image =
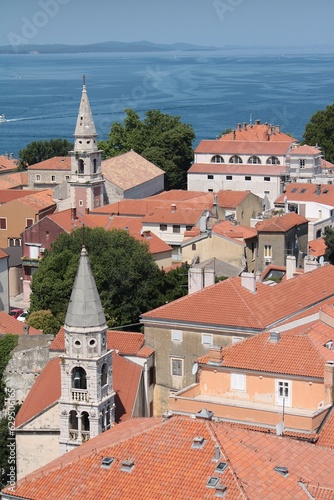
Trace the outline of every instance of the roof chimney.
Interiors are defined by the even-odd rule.
[[[247,127],[247,122],[243,122],[243,128],[246,129]]]
[[[71,218],[72,220],[76,220],[77,218],[76,213],[76,209],[77,208],[73,207],[71,209]]]
[[[309,256],[305,256],[304,261],[304,273],[312,271],[320,267],[320,265],[317,261],[317,260],[313,258],[314,257],[307,255]]]
[[[28,324],[24,324],[23,327],[23,334],[28,335],[29,333],[30,326]]]
[[[260,125],[260,119],[256,119],[255,122],[256,125]]]
[[[286,258],[286,280],[293,278],[294,274],[296,271],[296,260],[295,256],[289,255]]]
[[[280,125],[276,125],[275,127],[275,131],[278,133],[280,133]]]
[[[241,130],[241,123],[238,123],[237,126],[237,130]]]
[[[321,193],[321,184],[317,184],[316,187],[316,194],[318,197]]]
[[[269,339],[271,343],[278,343],[280,339],[280,332],[276,331],[270,331],[269,334]]]
[[[177,209],[176,204],[171,204],[171,212],[176,212]]]
[[[252,293],[256,293],[256,277],[254,273],[244,272],[241,275],[241,285],[246,289],[252,292]]]
[[[222,347],[218,346],[211,346],[209,349],[208,358],[209,356],[210,361],[217,362],[215,363],[219,363],[221,362],[223,358],[222,353]]]

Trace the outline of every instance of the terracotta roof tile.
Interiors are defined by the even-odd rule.
[[[217,163],[194,163],[190,168],[187,173],[190,174],[195,174],[199,173],[208,174],[218,174],[245,175],[264,176],[280,177],[287,169],[284,165],[271,165],[237,164],[233,164],[225,163],[227,164]]]
[[[269,219],[258,222],[255,226],[258,232],[285,232],[296,226],[303,224],[308,223],[307,219],[294,212],[290,212],[281,216],[276,216]]]
[[[278,342],[271,342],[269,332],[258,334],[241,342],[222,349],[221,354],[222,360],[220,364],[222,367],[289,375],[320,378],[324,378],[324,366],[327,361],[334,361],[334,352],[323,345],[333,338],[334,329],[318,320],[311,325],[303,326],[279,333],[280,337]],[[198,359],[200,364],[209,364],[210,359],[210,353]]]
[[[174,416],[167,420],[157,418],[141,419],[130,419],[62,456],[19,481],[12,492],[7,488],[4,492],[19,498],[28,498],[32,500],[49,500],[61,498],[80,497],[84,491],[87,498],[114,499],[124,498],[137,500],[139,490],[141,500],[175,498],[182,500],[190,498],[203,499],[216,498],[216,488],[207,488],[207,482],[210,477],[219,477],[219,483],[227,486],[225,500],[249,499],[306,500],[310,497],[306,491],[328,496],[314,497],[325,499],[334,495],[334,450],[301,441],[248,429],[225,422],[215,422],[179,416]],[[219,448],[220,460],[228,465],[223,473],[216,473],[217,462],[214,458],[215,447]],[[134,461],[134,467],[131,473],[122,472],[121,465],[126,458]],[[114,461],[108,470],[101,468],[102,457],[113,457]],[[205,440],[202,448],[192,448],[193,439],[198,436]],[[284,477],[274,469],[277,465],[288,468],[288,476]]]
[[[274,126],[270,124],[249,124],[238,127],[233,131],[228,133],[221,136],[219,140],[223,141],[227,141],[236,140],[254,142],[263,141],[268,142],[286,142],[290,144],[292,142],[298,142],[296,139],[285,133],[280,131],[280,128]]]
[[[313,240],[308,242],[309,255],[316,257],[324,256],[327,248],[325,242],[323,238],[319,238],[315,240]]]
[[[9,158],[3,155],[0,155],[0,171],[1,175],[4,171],[6,172],[16,170],[18,166],[19,162],[19,160],[14,158]]]
[[[308,183],[291,183],[286,185],[285,192],[280,195],[275,201],[275,205],[284,205],[285,196],[289,203],[298,202],[300,201],[305,202],[314,202],[330,206],[334,206],[334,185],[326,184],[319,185],[317,189],[317,185]]]
[[[101,170],[106,180],[116,185],[122,189],[126,190],[149,181],[160,176],[164,175],[164,171],[159,168],[138,154],[133,151],[128,152],[102,161]]]
[[[11,201],[17,199],[36,193],[37,192],[33,190],[13,189],[1,189],[0,192],[0,204],[3,204]],[[1,176],[0,179],[1,181]]]
[[[324,423],[321,429],[319,438],[316,445],[329,447],[333,449],[334,449],[334,406],[333,406]]]
[[[214,197],[213,193],[195,191],[179,190],[172,190],[168,191],[165,191],[156,195],[149,197],[148,200],[155,200],[167,202],[170,204],[185,201],[189,204],[198,203],[204,203],[209,206],[213,204]]]
[[[236,154],[239,155],[273,155],[278,156],[287,155],[292,140],[290,136],[290,141],[274,141],[276,142],[266,141],[224,140],[202,140],[196,148],[195,153],[200,153],[228,155],[231,156]],[[224,158],[226,164],[230,158]]]
[[[18,202],[33,207],[35,210],[40,211],[53,206],[56,207],[56,203],[53,200],[53,194],[51,189],[47,189],[42,191],[36,191],[33,193],[21,198],[16,201]]]
[[[71,158],[68,156],[63,156],[57,157],[57,156],[46,160],[29,166],[28,169],[29,171],[36,170],[48,170],[71,171]]]
[[[125,421],[131,418],[134,410],[136,397],[138,393],[139,386],[142,374],[142,368],[140,365],[126,359],[114,351],[113,350],[112,355],[113,387],[116,393],[115,402],[116,407],[115,410],[115,418],[116,422]]]
[[[332,299],[334,294],[334,266],[327,265],[271,287],[258,282],[256,293],[252,293],[241,285],[241,277],[233,277],[199,291],[176,300],[142,315],[142,322],[150,322],[163,321],[182,324],[219,325],[220,330],[226,327],[237,327],[261,331],[275,324],[297,318],[299,314],[305,315],[314,305],[317,311],[326,299]]]
[[[0,176],[0,189],[17,189],[28,186],[28,173],[26,172],[18,172],[16,173],[8,174],[4,174]]]
[[[0,334],[10,334],[21,335],[25,334],[23,329],[24,323],[11,316],[3,311],[0,311]],[[42,331],[37,329],[33,327],[29,327],[29,335],[42,335],[43,333]]]
[[[247,239],[252,238],[257,236],[257,229],[241,225],[235,225],[226,219],[225,221],[215,224],[212,228],[212,232],[216,233],[216,234],[225,236],[232,239]]]
[[[290,154],[290,156],[310,155],[312,156],[317,155],[321,155],[321,150],[318,148],[306,145],[304,145],[291,149]]]
[[[205,205],[198,205],[195,207],[189,207],[189,204],[182,205],[180,203],[176,205],[175,211],[172,207],[161,208],[157,208],[153,209],[149,212],[143,217],[143,223],[161,223],[180,224],[184,224],[189,225],[198,223],[198,222],[206,207]]]
[[[217,194],[218,204],[220,207],[225,208],[237,208],[240,203],[252,192],[248,190],[243,191],[225,190],[220,190]]]

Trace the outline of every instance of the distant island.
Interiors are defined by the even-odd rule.
[[[105,42],[83,45],[49,44],[41,45],[33,44],[0,46],[0,54],[26,54],[67,53],[71,53],[122,52],[156,52],[179,51],[220,50],[220,48],[211,46],[202,46],[185,43],[162,44],[158,44],[147,41],[130,42],[126,42],[108,41],[110,42]]]

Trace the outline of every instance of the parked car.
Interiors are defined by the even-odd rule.
[[[18,321],[25,322],[26,318],[28,314],[28,312],[26,311],[24,311],[16,318]]]
[[[23,313],[24,313],[24,309],[20,308],[12,308],[9,313],[12,317],[17,318]]]

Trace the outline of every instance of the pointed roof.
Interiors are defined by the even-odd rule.
[[[81,253],[79,264],[65,320],[65,326],[69,327],[84,328],[104,327],[107,328],[105,317],[90,264],[86,249],[83,246]]]
[[[97,135],[90,106],[89,102],[85,82],[83,85],[82,95],[78,115],[76,127],[75,132],[75,137],[89,137],[93,136],[97,137]]]

